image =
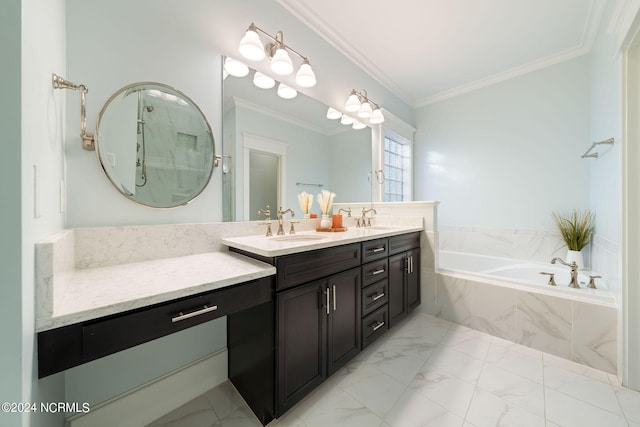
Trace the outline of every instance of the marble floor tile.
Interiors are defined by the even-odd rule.
[[[545,427],[545,420],[542,414],[534,414],[493,394],[478,388],[477,388],[470,405],[466,420],[476,427],[489,427],[500,426],[509,427],[518,426]]]
[[[535,356],[514,350],[511,346],[505,347],[492,343],[486,358],[486,363],[493,366],[497,366],[501,368],[541,384],[543,383],[543,362],[541,352],[534,350],[539,355]]]
[[[477,384],[478,387],[510,403],[518,406],[529,411],[534,414],[544,413],[544,392],[542,383],[535,382],[506,370],[500,368],[494,365],[486,364],[483,369]]]
[[[219,420],[214,411],[207,398],[203,395],[189,402],[150,424],[146,427],[205,427],[217,425]]]
[[[545,391],[546,411],[546,418],[555,423],[564,427],[620,427],[627,426],[627,423],[622,415],[617,415],[552,389],[546,387]]]
[[[544,373],[546,387],[560,392],[600,408],[616,414],[622,415],[622,410],[612,386],[611,385],[588,377],[569,370],[564,369],[557,366],[547,366]]]
[[[475,388],[475,384],[461,379],[450,373],[426,364],[420,371],[409,385],[409,388],[419,393],[442,406],[446,409],[459,416],[464,417],[468,409]]]
[[[412,390],[406,390],[390,412],[385,418],[386,423],[394,427],[424,427],[428,426],[439,427],[460,427],[464,424],[464,419],[455,415],[439,405],[418,393]]]
[[[640,393],[622,387],[616,376],[537,350],[420,313],[414,313],[396,328],[386,333],[281,417],[271,422],[268,427],[384,427],[429,426],[443,427],[526,426],[568,427],[576,426],[640,427]],[[230,382],[226,382],[155,421],[149,427],[260,427],[259,422]]]
[[[640,424],[640,392],[617,386],[614,386],[614,390],[627,420],[631,423]]]
[[[467,381],[474,382],[479,378],[484,362],[468,355],[448,347],[440,347],[432,353],[432,355],[427,359],[426,364],[441,369]]]

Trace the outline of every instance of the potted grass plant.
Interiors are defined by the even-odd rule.
[[[568,249],[566,262],[570,262],[575,261],[579,269],[585,267],[582,249],[591,243],[594,230],[594,215],[590,210],[580,211],[575,209],[568,213],[554,212],[552,215],[559,232]]]

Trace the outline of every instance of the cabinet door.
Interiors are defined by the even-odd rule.
[[[389,277],[388,275],[389,284],[388,313],[390,326],[392,327],[406,315],[405,277],[407,262],[407,258],[405,252],[389,258]]]
[[[407,294],[407,310],[411,311],[420,304],[420,249],[415,249],[407,252],[408,266],[406,278],[407,284],[406,292]]]
[[[332,374],[344,365],[360,351],[361,327],[361,284],[360,269],[356,268],[330,277],[327,282],[327,289],[330,294],[329,302],[330,306],[329,315],[327,316],[328,324],[328,375]]]
[[[326,281],[319,281],[298,287],[288,291],[282,292],[277,295],[277,325],[278,329],[277,346],[278,359],[277,374],[278,382],[276,386],[278,391],[277,416],[283,413],[326,379],[326,316]]]

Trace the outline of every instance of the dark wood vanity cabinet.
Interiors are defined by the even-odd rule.
[[[278,396],[278,414],[282,414],[345,364],[360,351],[360,270],[356,268],[330,277],[326,279],[303,285],[277,294],[277,365],[278,379],[276,388]]]
[[[270,258],[259,256],[237,249],[230,250],[273,264],[277,268],[272,323],[266,313],[269,309],[255,308],[228,316],[229,356],[229,378],[264,425],[283,414],[392,326],[420,303],[419,280],[420,232],[402,235]],[[262,352],[231,337],[266,340],[261,347],[271,349],[273,358],[256,356]],[[392,312],[396,315],[392,322]]]
[[[413,249],[393,255],[389,257],[389,310],[388,314],[391,327],[398,323],[410,312],[420,304],[420,249],[419,246]]]

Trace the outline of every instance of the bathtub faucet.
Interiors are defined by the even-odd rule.
[[[577,277],[578,275],[577,271],[578,267],[575,261],[568,263],[560,258],[558,257],[554,257],[551,261],[552,265],[558,262],[562,264],[571,268],[571,280],[569,286],[569,287],[574,288],[578,288],[580,287],[578,283]]]

